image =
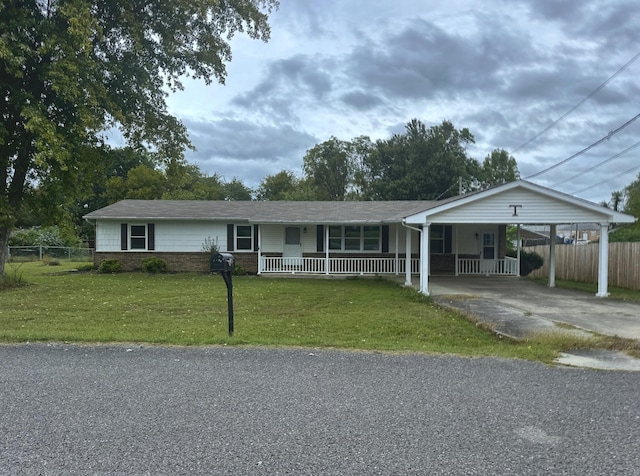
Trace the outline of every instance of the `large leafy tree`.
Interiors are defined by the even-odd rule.
[[[214,79],[224,83],[225,65],[231,58],[229,39],[237,32],[245,32],[252,38],[267,40],[269,36],[268,13],[278,5],[276,0],[0,0],[0,277],[3,273],[9,234],[19,216],[21,206],[33,185],[46,181],[55,183],[69,195],[79,188],[77,179],[94,165],[82,151],[100,144],[102,131],[117,127],[132,148],[151,148],[161,161],[181,160],[184,148],[190,144],[184,126],[168,112],[165,101],[168,90],[181,89],[181,77],[188,75],[210,82]]]
[[[345,200],[353,183],[355,169],[350,158],[351,146],[350,142],[340,140],[335,137],[331,138],[307,151],[303,159],[303,170],[306,178],[315,187],[315,193],[319,200]]]
[[[465,128],[457,130],[450,121],[443,121],[442,124],[427,128],[420,120],[413,119],[406,126],[405,134],[396,134],[387,140],[378,140],[368,156],[363,170],[365,188],[363,192],[364,199],[383,200],[429,200],[456,195],[459,190],[458,184],[461,177],[466,183],[476,183],[480,174],[480,163],[467,155],[466,145],[474,142],[473,135]]]
[[[520,175],[517,165],[516,159],[503,149],[494,149],[484,160],[482,166],[480,179],[483,187],[491,187],[518,180]]]

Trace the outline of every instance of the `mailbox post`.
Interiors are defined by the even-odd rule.
[[[225,281],[227,289],[228,313],[228,332],[230,337],[233,336],[234,330],[233,296],[232,275],[235,264],[235,258],[229,253],[216,253],[210,257],[210,273],[220,273]]]

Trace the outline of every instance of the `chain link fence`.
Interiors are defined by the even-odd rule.
[[[9,261],[15,262],[28,261],[40,261],[48,259],[75,261],[83,262],[88,261],[93,261],[94,253],[94,248],[80,248],[52,246],[9,246]]]

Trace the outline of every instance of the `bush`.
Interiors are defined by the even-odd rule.
[[[527,251],[521,250],[520,255],[520,276],[526,276],[533,271],[542,267],[544,263],[543,259],[540,255],[533,251],[529,252]]]
[[[233,274],[237,276],[242,276],[246,275],[246,270],[241,266],[237,264],[235,264]]]
[[[27,286],[29,283],[23,279],[23,274],[18,271],[18,269],[14,269],[13,274],[6,273],[5,276],[0,276],[0,290],[7,290]]]
[[[152,273],[159,273],[167,271],[167,265],[166,261],[160,258],[154,257],[153,258],[143,259],[142,262],[142,268],[145,272]]]
[[[9,246],[42,246],[65,247],[77,247],[81,245],[81,241],[78,237],[70,235],[69,233],[65,234],[58,226],[51,226],[43,227],[35,226],[35,227],[13,230],[9,239]]]
[[[122,270],[122,263],[117,259],[106,259],[101,262],[99,269],[100,273],[116,273]]]

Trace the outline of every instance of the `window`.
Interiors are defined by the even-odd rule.
[[[153,223],[147,224],[133,224],[121,223],[121,250],[146,251],[150,251],[155,249],[155,226]]]
[[[253,248],[252,225],[236,225],[236,250],[252,250]]]
[[[329,226],[329,249],[339,251],[369,251],[376,252],[380,251],[381,237],[381,230],[380,226]]]
[[[447,254],[452,252],[452,229],[451,225],[441,225],[435,224],[430,226],[430,254]]]
[[[146,230],[147,230],[145,225],[131,225],[130,230],[130,250],[146,250]]]

